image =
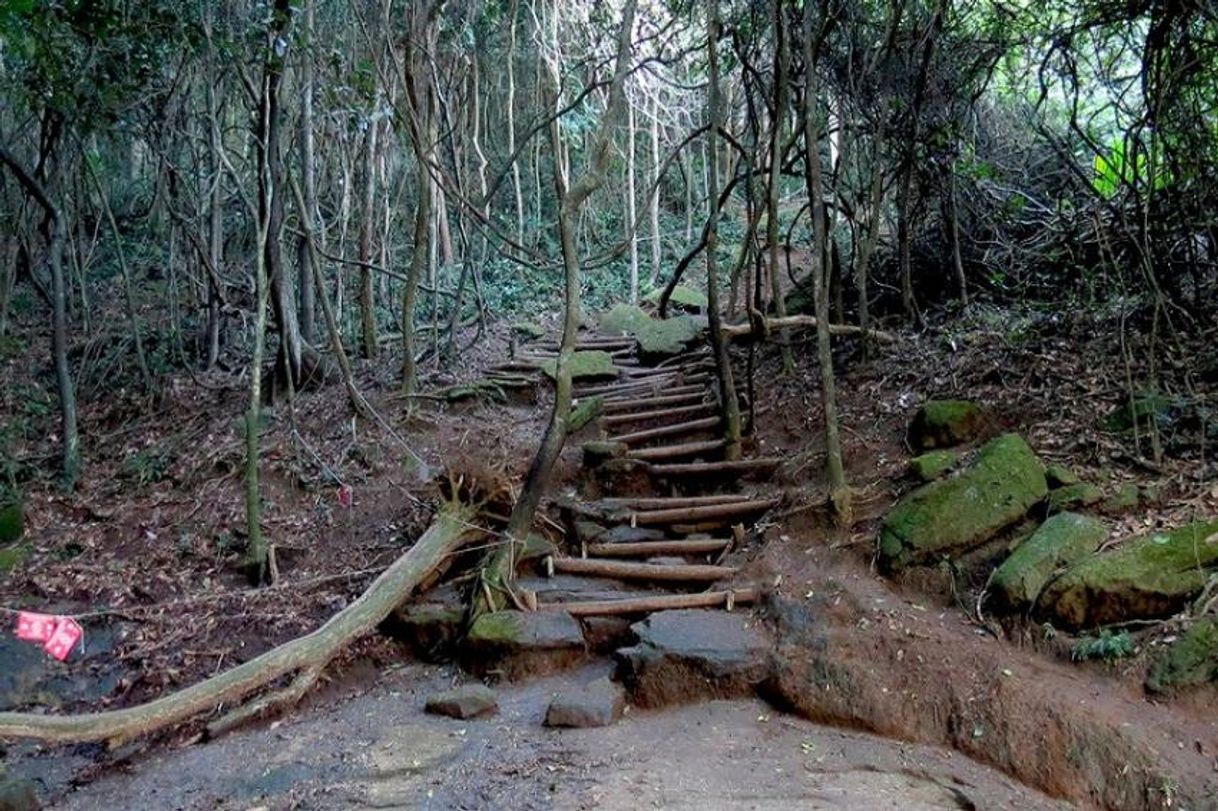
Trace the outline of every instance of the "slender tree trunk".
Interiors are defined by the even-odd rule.
[[[970,305],[965,274],[962,258],[954,162],[949,162],[945,169],[946,203],[946,223],[949,241],[951,247],[954,272],[961,304],[966,308]]]
[[[660,187],[663,158],[660,153],[659,99],[657,94],[653,99],[652,108],[650,112],[650,135],[651,157],[653,170],[651,192],[649,198],[649,208],[651,260],[650,287],[655,288],[662,270],[662,246],[660,232]]]
[[[221,310],[222,298],[218,275],[223,267],[224,255],[224,200],[223,191],[225,174],[222,153],[224,147],[221,126],[221,112],[214,83],[208,83],[209,125],[212,175],[209,208],[208,249],[207,298],[206,349],[206,369],[213,369],[218,361],[221,348],[223,314]]]
[[[311,50],[315,44],[315,0],[304,0],[305,34],[306,49],[302,51],[301,70],[301,110],[300,133],[301,163],[305,208],[300,213],[302,221],[307,220],[307,230],[315,234],[317,230],[317,202],[315,172],[313,95],[314,91],[314,56]],[[315,300],[316,292],[307,254],[309,248],[301,237],[298,266],[300,301],[300,332],[304,341],[313,341],[315,333]]]
[[[815,239],[812,257],[817,325],[817,351],[822,387],[822,402],[825,422],[826,470],[829,482],[829,496],[838,520],[847,525],[851,520],[852,512],[849,489],[845,477],[836,400],[829,317],[829,295],[831,265],[827,248],[830,237],[825,207],[820,154],[821,132],[817,120],[817,109],[819,92],[817,78],[819,37],[814,21],[814,4],[806,3],[804,14],[805,107],[804,112],[805,159],[806,175]]]
[[[719,0],[711,0],[708,29],[709,109],[710,126],[706,137],[708,153],[710,157],[709,188],[710,208],[707,232],[706,263],[709,334],[716,365],[719,388],[719,397],[724,419],[725,456],[730,462],[741,457],[741,428],[739,406],[727,344],[722,333],[717,258],[718,223],[720,216],[718,178],[718,132],[722,122],[718,49],[718,42],[720,35]]]
[[[773,0],[773,16],[775,37],[774,90],[774,115],[771,128],[770,151],[770,164],[767,205],[768,271],[775,314],[780,318],[785,318],[787,314],[784,297],[781,289],[779,267],[779,204],[780,200],[783,133],[788,99],[787,77],[789,73],[789,53],[783,0]],[[795,368],[794,356],[790,344],[790,332],[782,329],[777,337],[780,344],[784,374],[791,374]]]
[[[636,168],[635,145],[635,118],[633,105],[627,103],[627,118],[626,173],[625,205],[626,237],[629,241],[629,279],[631,304],[637,304],[639,295],[639,253],[636,226]]]
[[[373,260],[373,235],[375,228],[376,163],[379,122],[374,119],[368,121],[365,140],[362,207],[359,234],[358,256],[361,263],[360,274],[360,299],[362,351],[365,358],[375,358],[379,352],[375,305],[374,279],[369,265]]]
[[[52,355],[60,404],[62,431],[62,473],[65,487],[74,488],[81,471],[77,411],[74,383],[67,355],[67,287],[63,264],[63,258],[66,230],[62,210],[52,199],[43,187],[4,146],[0,144],[0,162],[7,166],[27,192],[43,209],[46,215],[48,246],[48,262],[52,283],[51,299],[52,309]]]
[[[512,0],[509,13],[509,49],[506,62],[507,82],[506,114],[507,140],[508,155],[514,155],[516,148],[515,125],[515,104],[516,90],[514,66],[516,53],[518,0]],[[513,159],[511,169],[516,218],[516,236],[518,244],[524,244],[525,224],[524,206],[519,161]]]

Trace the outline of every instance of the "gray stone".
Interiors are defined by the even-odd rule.
[[[552,727],[587,728],[608,726],[620,718],[624,710],[625,700],[622,687],[603,677],[580,689],[562,691],[555,696],[549,706],[544,725]]]
[[[445,692],[433,695],[427,699],[425,708],[428,713],[463,719],[483,717],[494,714],[498,709],[498,703],[494,692],[483,684],[474,683],[461,686]]]
[[[626,543],[661,540],[666,537],[663,531],[642,527],[632,527],[628,525],[618,525],[609,529],[597,539],[602,543]]]
[[[406,643],[415,654],[426,661],[442,661],[450,657],[463,625],[465,617],[464,606],[439,603],[406,604],[395,610],[383,625],[383,629],[390,637]]]
[[[496,674],[511,678],[548,673],[574,665],[586,658],[587,648],[579,622],[569,614],[556,611],[530,611],[506,610],[482,615],[472,624],[466,639],[465,653],[467,663],[475,672]]]
[[[617,675],[630,691],[633,703],[645,707],[657,707],[707,698],[730,698],[750,695],[769,673],[771,642],[756,620],[743,613],[692,609],[658,612],[634,625],[633,629],[639,640],[638,644],[616,651]]]

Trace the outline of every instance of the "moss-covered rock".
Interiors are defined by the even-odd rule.
[[[1218,681],[1218,619],[1209,618],[1196,621],[1160,655],[1154,660],[1146,678],[1146,687],[1150,692],[1161,693]]]
[[[910,425],[909,438],[914,448],[921,450],[949,447],[971,441],[980,434],[984,421],[984,413],[980,406],[973,402],[960,400],[933,400],[926,403],[917,411]]]
[[[568,614],[556,611],[530,611],[506,610],[481,615],[472,624],[466,638],[466,663],[479,673],[499,672],[510,678],[554,671],[578,662],[586,656],[587,650],[580,623]]]
[[[640,325],[652,319],[647,313],[637,306],[626,304],[616,304],[608,311],[599,316],[599,326],[601,332],[612,335],[633,336]]]
[[[1042,464],[1023,438],[1014,433],[995,438],[982,447],[973,465],[953,477],[922,486],[902,499],[886,517],[879,538],[881,561],[889,570],[898,570],[908,565],[932,561],[945,554],[974,548],[1024,516],[1030,508],[1045,497],[1047,490]]]
[[[1051,517],[1028,538],[1020,544],[994,574],[991,583],[994,595],[999,604],[1011,610],[1023,610],[1034,604],[1041,591],[1056,571],[1075,562],[1095,551],[1107,536],[1108,530],[1100,520],[1074,513],[1064,513]]]
[[[922,454],[910,460],[908,466],[909,473],[914,477],[924,482],[930,482],[941,478],[953,469],[958,463],[960,456],[957,452],[949,450],[936,450]]]
[[[618,371],[609,352],[597,350],[575,352],[572,356],[571,367],[572,380],[593,380],[605,378],[614,378],[618,376]],[[550,379],[556,379],[556,371],[557,359],[551,359],[542,364],[541,369]]]
[[[541,339],[546,333],[545,328],[535,322],[525,321],[518,321],[511,325],[512,331],[517,335],[526,339]]]
[[[1103,491],[1097,486],[1092,483],[1080,483],[1068,485],[1050,491],[1048,498],[1049,510],[1050,514],[1074,510],[1093,505],[1103,500]]]
[[[1085,558],[1047,586],[1038,601],[1039,612],[1063,627],[1084,628],[1131,620],[1167,616],[1177,611],[1199,592],[1218,566],[1218,520],[1194,523],[1173,531],[1156,533],[1130,540],[1114,551]]]
[[[6,573],[14,568],[22,562],[29,556],[30,552],[28,547],[21,545],[11,545],[13,546],[0,547],[0,574]]]
[[[1075,472],[1065,466],[1058,464],[1051,464],[1046,467],[1045,472],[1046,480],[1050,490],[1079,484],[1081,480]]]
[[[594,467],[608,460],[624,456],[629,447],[623,443],[597,440],[584,443],[581,447],[583,452],[584,464],[590,467]]]
[[[1131,483],[1125,483],[1116,492],[1103,500],[1101,509],[1106,513],[1115,515],[1130,512],[1139,506],[1141,499],[1140,492],[1137,486]]]
[[[677,355],[685,351],[690,344],[701,338],[706,328],[705,320],[695,316],[683,315],[662,320],[650,319],[637,327],[635,334],[638,341],[640,357],[645,360],[657,360]]]
[[[580,430],[599,416],[603,408],[604,402],[603,397],[592,397],[583,400],[571,410],[568,420],[568,431],[575,432]]]
[[[705,294],[691,287],[683,285],[679,285],[674,288],[669,300],[670,305],[691,310],[704,310],[709,305]],[[657,289],[646,295],[645,300],[658,304],[663,291],[662,289]]]
[[[20,539],[24,531],[24,518],[23,505],[19,500],[6,504],[0,501],[0,540],[0,544],[7,544],[12,543]]]

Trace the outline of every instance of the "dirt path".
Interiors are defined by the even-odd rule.
[[[207,744],[134,756],[96,781],[66,793],[64,784],[53,787],[61,799],[48,807],[68,811],[199,809],[568,809],[710,808],[721,809],[1041,809],[1066,808],[948,750],[900,743],[819,726],[776,712],[759,701],[718,702],[657,713],[631,713],[614,728],[554,731],[540,726],[550,695],[560,687],[601,675],[602,668],[585,669],[498,690],[501,712],[487,721],[455,721],[422,714],[425,696],[450,684],[455,675],[449,668],[409,666],[380,676],[367,690],[335,701],[334,696],[274,726],[243,731]],[[51,760],[25,760],[20,768],[50,771]]]

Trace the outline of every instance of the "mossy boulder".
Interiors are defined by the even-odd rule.
[[[678,285],[674,289],[669,299],[670,306],[674,306],[690,310],[703,310],[707,308],[708,302],[705,294],[691,287],[683,285]],[[663,290],[657,289],[646,295],[645,300],[655,304],[659,303]]]
[[[1081,482],[1076,484],[1066,485],[1050,491],[1048,498],[1049,512],[1051,514],[1074,510],[1096,504],[1103,499],[1103,492],[1097,485]]]
[[[23,504],[19,501],[13,501],[6,504],[0,501],[0,541],[0,545],[12,543],[20,539],[24,532],[24,517]]]
[[[586,442],[582,446],[584,464],[590,467],[594,467],[612,459],[624,456],[628,450],[628,446],[623,443],[599,440]]]
[[[1100,509],[1106,513],[1115,515],[1129,512],[1139,507],[1141,500],[1141,495],[1138,487],[1131,483],[1125,483],[1117,491],[1103,500]]]
[[[1039,612],[1062,627],[1087,628],[1130,620],[1163,617],[1175,613],[1200,591],[1218,567],[1218,520],[1193,523],[1173,531],[1155,533],[1128,541],[1116,550],[1083,559],[1046,587],[1038,601]]]
[[[541,325],[534,322],[526,321],[518,321],[511,324],[512,331],[520,337],[533,340],[542,338],[546,333],[545,329]]]
[[[633,336],[640,325],[652,320],[648,314],[638,306],[626,304],[616,304],[609,310],[599,316],[599,327],[602,332],[613,335]]]
[[[912,420],[909,431],[909,438],[913,447],[920,450],[950,447],[971,441],[978,437],[984,425],[985,417],[983,409],[975,402],[960,400],[931,400],[920,407]]]
[[[924,482],[930,482],[941,478],[953,469],[959,461],[960,456],[957,452],[949,450],[936,450],[922,454],[910,460],[908,466],[909,473],[914,477]]]
[[[1050,489],[1055,489],[1079,484],[1081,480],[1075,472],[1065,466],[1058,464],[1051,464],[1046,467],[1045,472],[1046,480]]]
[[[601,414],[604,404],[604,398],[599,396],[584,399],[571,410],[568,420],[568,431],[573,432],[579,431],[595,419]]]
[[[683,315],[662,320],[650,319],[637,327],[635,334],[638,341],[640,357],[645,360],[657,360],[681,354],[694,342],[701,338],[706,328],[706,320],[695,316]]]
[[[1052,516],[1028,538],[1024,540],[994,573],[991,583],[996,602],[1011,610],[1023,610],[1033,605],[1044,587],[1058,570],[1070,565],[1096,550],[1109,533],[1104,524],[1095,518],[1068,512]]]
[[[596,350],[573,352],[571,364],[571,372],[572,380],[594,380],[608,378],[616,378],[619,371],[613,362],[612,356],[608,352]],[[541,369],[550,379],[556,379],[556,371],[557,359],[551,359],[542,364]]]
[[[973,464],[953,477],[922,486],[902,499],[886,517],[879,538],[881,561],[888,570],[895,571],[909,565],[930,562],[948,554],[975,548],[1020,519],[1047,494],[1042,464],[1022,436],[1008,433],[993,440],[981,448]]]
[[[1218,618],[1209,618],[1196,621],[1162,653],[1153,661],[1145,682],[1147,690],[1157,694],[1218,681]]]
[[[495,673],[511,678],[548,673],[573,665],[586,657],[587,648],[579,622],[569,614],[556,611],[531,611],[505,610],[481,615],[472,623],[465,641],[465,663],[477,673]]]

